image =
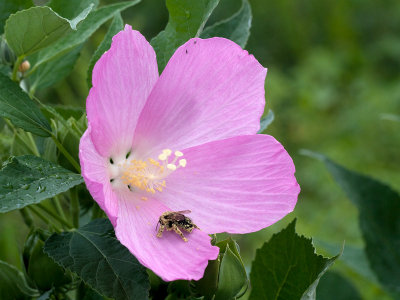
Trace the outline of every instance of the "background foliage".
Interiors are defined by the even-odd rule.
[[[329,299],[329,288],[332,284],[346,286],[342,293],[345,300],[346,291],[363,299],[392,299],[372,271],[362,250],[365,245],[358,218],[361,213],[334,181],[323,164],[299,153],[304,148],[322,153],[350,169],[378,178],[398,191],[400,190],[400,139],[399,132],[400,124],[394,115],[400,115],[400,55],[400,2],[393,0],[382,2],[371,0],[328,0],[290,1],[250,0],[253,16],[251,34],[246,47],[268,70],[266,85],[267,108],[274,111],[275,119],[265,132],[275,136],[285,147],[293,158],[297,171],[296,175],[302,189],[295,211],[278,224],[253,234],[235,237],[239,243],[245,267],[249,271],[257,249],[275,232],[284,227],[297,215],[297,231],[314,238],[318,250],[330,256],[336,255],[346,240],[345,250],[326,277],[322,277],[320,285],[317,290],[322,299]],[[76,43],[67,47],[76,47],[63,61],[74,61],[78,55],[78,60],[68,77],[52,86],[56,82],[49,75],[56,65],[45,65],[35,76],[47,77],[48,81],[39,80],[42,86],[35,86],[37,97],[47,104],[64,104],[74,108],[78,120],[81,115],[88,91],[87,70],[93,54],[112,24],[110,19],[96,31],[86,44]],[[159,0],[147,0],[122,12],[123,20],[139,30],[150,40],[166,27],[168,19],[168,12],[164,2]],[[0,259],[21,268],[22,264],[18,252],[22,249],[27,232],[18,213],[12,212],[0,217]],[[241,8],[241,0],[222,0],[206,24],[211,24],[229,17]],[[1,157],[4,162],[17,141],[9,138],[9,132],[2,130]],[[120,1],[100,1],[102,6]],[[10,270],[6,273],[17,274],[18,270]],[[70,168],[66,159],[63,167]],[[62,135],[62,124],[58,124]],[[115,21],[115,28],[121,26]],[[64,16],[70,19],[76,16]],[[332,283],[323,284],[324,280]]]

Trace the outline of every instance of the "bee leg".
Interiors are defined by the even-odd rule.
[[[164,231],[165,227],[165,226],[161,224],[158,231],[157,236],[158,238],[162,237],[162,232]]]
[[[183,234],[179,228],[174,224],[173,223],[172,227],[175,232],[176,233],[180,235],[182,239],[186,242],[188,241],[187,238],[185,238]]]

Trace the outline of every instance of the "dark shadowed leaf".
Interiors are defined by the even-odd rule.
[[[9,160],[0,171],[0,211],[2,213],[22,208],[30,204],[34,204],[68,190],[72,187],[77,185],[83,182],[82,177],[53,163],[31,155],[14,157]]]
[[[140,0],[135,0],[133,1],[128,1],[116,3],[101,7],[96,10],[91,12],[87,17],[87,18],[80,23],[77,30],[67,35],[60,39],[50,47],[42,50],[39,57],[41,57],[33,67],[29,73],[34,73],[39,66],[55,57],[63,54],[67,52],[71,49],[84,42],[104,23],[118,13],[140,2]]]
[[[16,126],[40,136],[50,136],[51,128],[47,120],[40,111],[33,101],[29,98],[27,94],[22,91],[18,85],[6,76],[0,73],[0,116],[7,118]]]
[[[46,242],[44,251],[59,264],[75,273],[94,289],[105,296],[117,299],[147,299],[150,286],[145,268],[139,263],[136,259],[115,237],[113,228],[110,222],[105,219],[97,219],[73,232],[66,232],[59,234],[53,234]]]
[[[315,290],[320,278],[338,257],[326,258],[315,253],[315,250],[312,244],[312,240],[296,234],[295,229],[295,220],[280,232],[276,234],[257,251],[255,259],[252,264],[252,268],[250,276],[252,287],[251,295],[249,299],[254,300],[263,299],[267,300],[272,299],[299,299],[304,300],[315,299]]]
[[[270,124],[274,121],[274,114],[272,110],[269,110],[267,115],[260,120],[260,128],[258,132],[259,134],[266,130]]]
[[[33,6],[33,4],[32,0],[1,0],[0,3],[0,34],[2,34],[4,29],[5,22],[10,15],[20,10],[26,9],[32,6]]]
[[[89,87],[93,86],[92,85],[92,74],[93,68],[98,59],[110,48],[113,36],[123,29],[124,26],[122,18],[120,14],[118,14],[120,13],[116,14],[108,30],[108,31],[103,40],[100,44],[98,48],[97,48],[90,61],[87,73],[87,82]]]
[[[346,193],[349,198],[357,207],[359,211],[359,221],[361,230],[366,244],[365,249],[371,268],[377,276],[379,281],[386,287],[393,292],[399,294],[398,298],[400,299],[400,220],[400,195],[387,185],[372,178],[347,169],[337,164],[323,155],[309,151],[303,151],[302,153],[316,158],[324,162],[326,166],[336,181]]]
[[[244,48],[250,35],[250,31],[252,18],[252,14],[250,5],[247,0],[243,0],[241,9],[239,11],[229,18],[220,22],[215,23],[212,26],[206,27],[199,37],[203,38],[218,37],[223,37],[231,40],[238,44],[243,48]]]
[[[69,1],[61,0],[52,0],[46,5],[48,6],[61,16],[68,19],[72,19],[79,15],[81,12],[91,5],[93,5],[93,9],[94,9],[98,6],[99,2],[99,0],[67,0]]]
[[[167,0],[166,3],[169,13],[169,20],[165,30],[161,32],[151,40],[151,44],[156,52],[159,71],[162,72],[171,56],[177,48],[191,38],[199,36],[202,31],[205,24],[212,12],[218,4],[220,0]]]
[[[26,10],[20,11],[10,16],[7,21],[5,27],[5,36],[8,44],[14,51],[17,56],[28,56],[54,43],[62,37],[76,29],[77,24],[85,18],[93,7],[91,5],[79,14],[76,18],[71,21],[58,15],[50,8],[45,6],[41,7],[32,7]]]
[[[15,267],[3,261],[0,261],[0,299],[31,299],[31,297],[39,296],[39,291],[30,287],[27,282],[23,274]]]
[[[317,290],[317,299],[328,300],[360,300],[362,299],[359,293],[355,287],[345,278],[339,274],[335,272],[328,271],[321,279],[318,285]]]

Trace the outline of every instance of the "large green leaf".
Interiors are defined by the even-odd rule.
[[[50,8],[45,6],[41,7],[32,7],[26,10],[20,11],[10,16],[7,21],[5,27],[5,36],[9,46],[12,48],[17,56],[28,56],[52,44],[58,40],[63,36],[75,30],[78,23],[86,17],[92,8],[92,5],[87,8],[79,15],[74,19],[70,21],[60,16]]]
[[[6,76],[0,73],[0,116],[7,118],[16,126],[40,136],[50,136],[51,129],[50,125],[33,101],[29,98],[27,94],[22,91],[18,85]]]
[[[355,287],[345,278],[339,274],[335,272],[328,271],[321,279],[318,285],[317,290],[317,299],[328,300],[360,300],[362,299],[359,293]]]
[[[243,0],[241,9],[231,17],[225,20],[216,23],[211,26],[205,28],[200,37],[204,38],[217,37],[223,37],[231,40],[238,44],[243,48],[244,48],[250,35],[250,31],[252,18],[252,14],[250,5],[247,0]]]
[[[295,220],[280,232],[276,234],[257,251],[255,259],[253,262],[250,277],[252,285],[252,291],[249,299],[254,300],[263,299],[267,300],[272,299],[300,299],[302,300],[315,299],[315,290],[320,278],[339,256],[328,258],[316,254],[312,244],[312,240],[296,234],[295,229]]]
[[[0,3],[0,34],[2,34],[4,29],[4,26],[5,22],[10,15],[20,10],[26,9],[32,6],[33,6],[33,4],[32,0],[1,0]]]
[[[94,10],[98,5],[100,0],[67,0],[69,1],[61,0],[52,0],[47,4],[45,5],[49,6],[54,11],[63,17],[68,19],[72,19],[79,15],[80,13],[88,7],[92,5]]]
[[[218,4],[220,0],[167,0],[166,3],[169,13],[169,21],[164,31],[161,32],[151,40],[151,44],[156,52],[159,71],[161,72],[165,67],[169,59],[177,48],[191,38],[199,36],[202,31],[205,24],[212,12]]]
[[[78,174],[73,173],[53,163],[31,155],[14,157],[9,160],[0,171],[0,212],[6,212],[22,208],[30,204],[34,204],[68,190],[72,187],[77,185],[83,182],[82,177]]]
[[[87,82],[89,87],[93,86],[92,85],[92,72],[95,64],[100,57],[110,48],[113,36],[123,29],[124,25],[123,20],[120,14],[116,14],[108,30],[108,31],[103,40],[100,44],[91,58],[88,69],[87,74]]]
[[[330,172],[336,181],[346,193],[351,201],[358,207],[360,227],[366,244],[365,250],[372,269],[376,274],[380,282],[390,290],[398,294],[400,300],[400,210],[400,195],[387,185],[372,178],[347,169],[337,164],[323,155],[310,152],[304,152],[323,161]]]
[[[269,110],[267,115],[265,117],[261,118],[260,123],[260,128],[258,132],[260,134],[265,131],[268,127],[274,120],[275,117],[273,111],[271,110]]]
[[[128,250],[115,238],[113,228],[110,222],[105,219],[97,219],[75,231],[58,234],[53,234],[45,243],[44,251],[59,264],[75,273],[94,289],[105,296],[117,299],[147,299],[150,286],[147,273],[145,269]]]
[[[31,299],[31,297],[39,296],[39,292],[35,289],[31,288],[28,284],[23,274],[15,267],[3,261],[0,261],[0,299]]]
[[[87,18],[80,23],[77,30],[65,36],[52,45],[53,46],[42,50],[40,54],[40,58],[33,67],[28,75],[36,71],[39,66],[52,59],[67,52],[71,49],[84,42],[104,23],[118,13],[140,2],[140,0],[135,0],[131,1],[127,1],[113,4],[101,7],[89,14]]]

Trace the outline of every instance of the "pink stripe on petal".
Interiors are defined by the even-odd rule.
[[[134,140],[134,149],[139,148],[147,154],[146,150],[151,149],[156,152],[164,148],[170,148],[179,150],[219,139],[246,134],[255,134],[259,128],[259,121],[264,109],[265,102],[264,93],[264,84],[266,71],[252,55],[230,40],[220,38],[202,39],[196,38],[190,40],[178,49],[172,57],[153,89],[139,119]]]
[[[88,122],[92,127],[91,138],[98,152],[104,157],[126,154],[131,148],[134,132],[139,115],[149,94],[158,78],[158,72],[156,58],[154,50],[142,35],[138,31],[134,31],[127,24],[124,30],[115,35],[110,49],[97,62],[93,70],[93,86],[87,99],[87,112]]]
[[[118,211],[118,201],[110,185],[106,164],[108,160],[98,154],[90,138],[90,126],[81,138],[79,148],[79,155],[82,171],[82,175],[85,179],[85,183],[90,193],[94,199],[105,212],[113,224],[115,225]]]
[[[185,169],[180,168],[171,174],[167,179],[166,189],[157,197],[164,203],[173,210],[191,210],[190,218],[203,230],[208,233],[228,232],[233,233],[246,233],[256,231],[271,225],[282,218],[294,209],[300,189],[294,175],[295,169],[291,158],[282,146],[273,137],[266,135],[254,135],[250,136],[240,136],[205,144],[188,149],[182,151],[187,162]]]
[[[204,272],[209,260],[217,259],[219,248],[211,245],[210,242],[211,238],[205,233],[196,229],[191,233],[183,232],[188,242],[183,241],[174,231],[164,231],[162,238],[156,237],[157,231],[156,229],[159,218],[163,212],[171,210],[156,200],[141,201],[133,198],[131,194],[121,194],[119,201],[120,208],[116,227],[115,229],[116,235],[120,242],[128,248],[131,252],[142,264],[150,269],[166,281],[181,280],[197,280],[203,277]]]

